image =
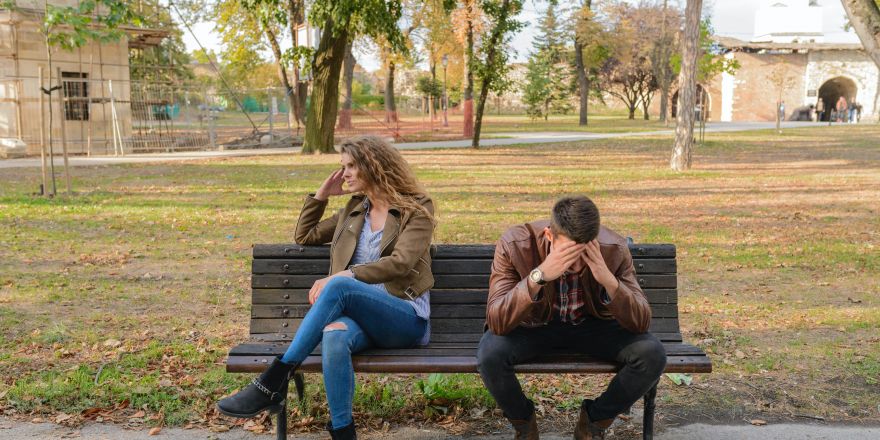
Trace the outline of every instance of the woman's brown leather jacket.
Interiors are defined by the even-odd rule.
[[[356,279],[369,284],[383,283],[391,295],[406,299],[415,299],[433,286],[434,280],[431,268],[430,250],[434,227],[432,219],[420,211],[403,209],[391,206],[386,220],[380,245],[380,257],[376,262],[349,266],[364,224],[367,200],[363,195],[353,195],[346,206],[327,219],[321,220],[328,202],[315,199],[311,193],[306,199],[296,226],[295,241],[302,245],[312,245],[331,244],[331,275],[350,268]],[[433,202],[428,195],[419,195],[416,200],[433,215]]]

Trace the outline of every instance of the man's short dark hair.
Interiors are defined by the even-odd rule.
[[[563,235],[578,243],[586,243],[596,238],[599,232],[600,218],[598,209],[594,202],[585,196],[576,196],[560,198],[552,208],[550,225],[551,231],[554,235]]]

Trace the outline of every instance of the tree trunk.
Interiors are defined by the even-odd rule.
[[[589,84],[584,64],[583,55],[583,46],[575,35],[574,41],[575,55],[575,60],[577,72],[577,80],[579,96],[579,125],[584,126],[588,125],[588,110]],[[587,0],[582,4],[588,11],[591,7],[591,0]]]
[[[386,115],[385,121],[389,123],[394,123],[398,122],[398,117],[396,107],[394,89],[395,63],[389,60],[387,68],[384,99],[385,103]]]
[[[472,148],[479,148],[479,141],[482,119],[484,113],[486,101],[491,84],[491,75],[482,79],[480,94],[477,106],[475,121],[474,134],[472,141]],[[485,66],[493,66],[498,55],[498,50],[503,37],[502,32],[504,28],[496,23],[489,38]],[[503,0],[499,10],[501,11],[498,22],[503,23],[507,20],[510,13],[510,0]]]
[[[577,78],[579,97],[579,125],[584,126],[588,125],[588,82],[583,60],[583,47],[578,41],[576,36],[575,39],[574,45],[575,55],[575,61],[577,72]]]
[[[353,76],[356,60],[352,52],[352,41],[345,46],[345,57],[343,65],[343,74],[344,92],[342,108],[339,114],[338,129],[352,129],[352,111],[353,99],[352,94]]]
[[[637,104],[633,103],[628,105],[628,119],[630,120],[634,120],[635,110],[636,112]]]
[[[850,23],[858,36],[866,52],[880,69],[880,8],[874,0],[842,0],[842,4],[848,16]],[[874,114],[880,116],[880,87],[878,91],[873,107]],[[880,79],[877,84],[880,85]]]
[[[340,72],[344,59],[346,45],[348,41],[348,31],[340,30],[336,36],[333,31],[334,27],[332,20],[328,20],[324,25],[319,45],[313,61],[313,84],[306,123],[306,131],[302,153],[334,153],[334,131],[338,106],[338,93]]]
[[[474,134],[473,94],[474,81],[473,78],[474,46],[474,34],[472,18],[473,10],[473,1],[469,1],[467,5],[468,9],[468,18],[466,36],[466,44],[463,67],[464,67],[464,81],[462,102],[463,120],[463,136],[466,138],[473,138]]]
[[[301,124],[305,122],[305,98],[307,91],[307,86],[300,84],[300,73],[298,64],[294,62],[293,69],[293,82],[291,92],[288,98],[290,103],[289,113],[293,113],[298,133]],[[288,12],[288,24],[292,39],[292,46],[296,48],[299,44],[297,30],[297,26],[301,21],[301,4],[299,0],[288,0],[287,4]]]
[[[668,121],[668,114],[669,92],[669,84],[661,86],[660,93],[661,91],[660,112],[660,119],[665,125]]]
[[[265,23],[260,23],[268,39],[274,58],[279,78],[285,91],[289,106],[288,117],[289,123],[291,127],[298,126],[298,121],[296,117],[294,109],[296,105],[296,92],[290,84],[287,71],[284,64],[282,52],[275,31]]]
[[[682,62],[679,80],[679,113],[675,133],[675,142],[670,163],[672,169],[678,171],[690,169],[693,144],[694,108],[696,97],[696,69],[702,0],[687,0],[685,14],[686,20],[682,45]]]
[[[649,109],[650,101],[644,101],[643,99],[642,103],[643,117],[646,121],[650,119],[649,114]]]

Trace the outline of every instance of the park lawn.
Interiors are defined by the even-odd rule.
[[[640,242],[669,242],[678,245],[681,322],[685,339],[704,348],[714,360],[715,373],[695,376],[691,386],[677,386],[663,378],[658,409],[661,424],[680,424],[687,421],[812,420],[877,423],[880,417],[880,239],[880,125],[795,128],[779,136],[768,131],[711,134],[694,155],[694,169],[682,174],[668,170],[670,138],[646,137],[504,148],[409,151],[404,153],[438,203],[437,243],[491,243],[506,226],[546,216],[551,202],[561,194],[584,193],[594,198],[602,211],[604,224]],[[217,417],[213,402],[246,383],[248,377],[224,373],[225,352],[248,334],[251,244],[290,241],[302,199],[339,163],[335,155],[210,159],[196,162],[72,168],[75,195],[48,200],[32,195],[38,185],[39,169],[2,169],[0,184],[0,414],[77,424],[88,418],[133,426],[193,425],[222,430],[236,424],[255,431],[266,430],[266,418],[254,423]],[[363,375],[355,404],[357,419],[370,426],[429,423],[456,432],[503,425],[477,375],[423,376]],[[524,387],[532,392],[546,423],[569,429],[581,397],[597,395],[610,376],[526,376]],[[309,405],[295,409],[294,429],[320,429],[327,418],[320,377],[309,374]]]

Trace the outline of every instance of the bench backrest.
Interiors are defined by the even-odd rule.
[[[329,268],[329,246],[274,245],[254,245],[252,269],[252,309],[250,331],[252,340],[275,341],[289,341],[308,310],[308,292],[314,281],[327,275]],[[438,245],[433,264],[436,285],[431,289],[432,327],[431,343],[451,343],[476,344],[482,335],[490,269],[494,250],[494,245]],[[667,244],[630,244],[639,283],[647,296],[653,311],[651,331],[665,342],[678,342],[682,340],[678,323],[676,259],[675,246]]]

